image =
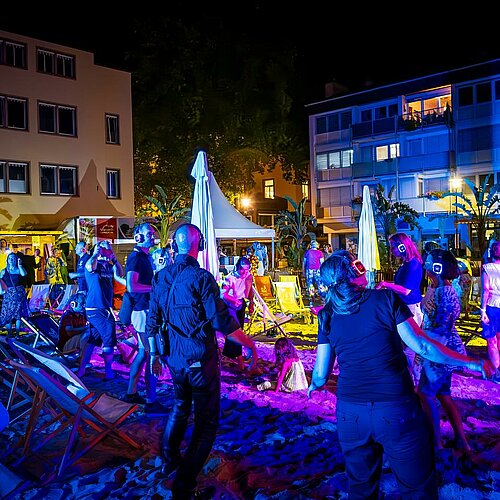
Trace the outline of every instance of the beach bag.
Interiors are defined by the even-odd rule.
[[[131,315],[135,304],[134,300],[129,292],[125,291],[123,294],[122,303],[118,315],[120,321],[122,325],[127,326],[131,326]]]

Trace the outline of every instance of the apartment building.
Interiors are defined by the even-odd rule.
[[[50,230],[60,227],[64,221],[80,216],[105,218],[134,217],[131,73],[95,65],[91,53],[0,30],[0,227],[8,233]]]
[[[309,199],[309,183],[305,182],[302,184],[293,184],[287,181],[280,166],[276,166],[271,172],[255,173],[253,177],[255,184],[253,189],[239,198],[237,208],[251,220],[259,225],[266,227],[274,228],[276,218],[281,210],[293,210],[291,204],[286,200],[285,196],[289,197],[297,203],[301,201],[304,197]],[[305,210],[310,215],[310,202],[307,200]]]
[[[453,197],[432,199],[425,195],[455,190],[466,194],[471,192],[463,179],[469,179],[477,186],[490,173],[489,184],[500,183],[500,59],[354,93],[344,93],[307,106],[309,112],[311,200],[313,214],[317,217],[334,248],[355,247],[358,231],[359,201],[364,185],[368,185],[372,193],[379,183],[384,187],[386,196],[393,187],[393,199],[406,203],[419,212],[421,229],[413,232],[403,225],[397,229],[410,233],[417,242],[439,239],[451,247],[459,246],[459,253],[466,253],[466,243],[473,242],[474,230],[467,224],[458,223]]]

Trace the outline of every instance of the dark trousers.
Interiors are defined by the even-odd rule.
[[[337,407],[338,437],[345,458],[346,470],[349,481],[349,499],[377,499],[384,452],[398,482],[401,495],[406,499],[432,500],[438,498],[434,458],[433,434],[431,425],[415,396],[406,401],[363,403],[352,403],[338,400]]]
[[[235,359],[242,355],[242,345],[237,343],[230,340],[226,337],[225,340],[222,353],[225,356],[231,359]],[[231,316],[236,319],[243,330],[245,317],[246,307],[246,303],[244,303],[242,307],[237,310],[232,307],[228,304],[228,311]]]
[[[189,494],[196,486],[196,479],[209,455],[215,439],[220,417],[220,362],[218,356],[199,367],[184,369],[176,369],[169,366],[174,385],[175,401],[166,425],[162,442],[162,449],[166,464],[178,466],[177,472],[172,487],[173,497],[178,499],[189,498]],[[192,405],[194,403],[194,428],[190,442],[182,459],[180,453],[180,446],[185,434]]]

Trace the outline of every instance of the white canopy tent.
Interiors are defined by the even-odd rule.
[[[275,251],[274,246],[275,230],[271,228],[265,228],[252,222],[235,209],[227,199],[219,187],[213,175],[209,171],[209,186],[212,204],[213,216],[216,238],[239,239],[271,239],[272,251],[272,255],[271,266],[274,267],[274,257]]]

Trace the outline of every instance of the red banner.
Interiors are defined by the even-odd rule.
[[[110,240],[112,243],[117,237],[117,220],[113,218],[107,219],[101,219],[97,218],[96,233],[97,241],[106,240]]]

